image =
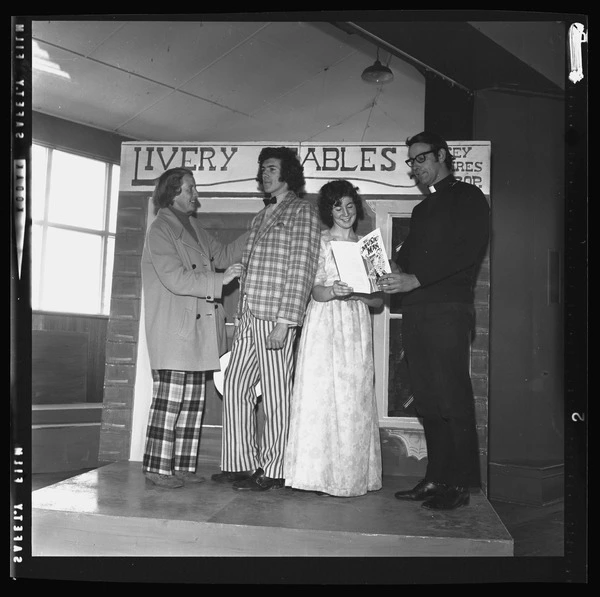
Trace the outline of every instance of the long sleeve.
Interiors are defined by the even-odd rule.
[[[173,294],[186,296],[203,297],[214,295],[215,276],[220,275],[213,272],[203,272],[194,270],[190,264],[184,262],[184,256],[177,250],[175,241],[169,228],[164,226],[151,226],[146,239],[147,256],[160,283]]]
[[[488,242],[490,233],[489,216],[489,206],[484,195],[477,187],[463,183],[457,183],[451,187],[430,196],[414,208],[409,233],[398,254],[396,261],[404,273],[414,274],[422,285],[405,296],[403,304],[426,301],[468,301],[473,289],[475,267],[482,258]]]
[[[296,214],[293,229],[289,251],[290,256],[285,284],[277,318],[281,320],[293,321],[298,324],[302,323],[305,308],[308,301],[317,269],[320,240],[320,225],[314,206],[306,201]]]
[[[241,262],[243,252],[249,235],[248,231],[241,235],[235,240],[227,244],[223,244],[214,238],[210,233],[206,232],[208,236],[211,256],[214,260],[214,265],[219,268],[225,269],[235,262]]]

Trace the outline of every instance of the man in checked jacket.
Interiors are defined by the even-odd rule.
[[[213,482],[232,483],[234,490],[264,491],[284,487],[283,471],[284,453],[288,434],[294,363],[293,352],[297,329],[302,324],[317,268],[320,233],[320,221],[315,206],[301,197],[305,181],[302,167],[295,152],[287,147],[267,147],[260,152],[257,181],[265,194],[265,208],[254,217],[242,260],[245,270],[240,281],[240,314],[229,363],[224,375],[223,396],[223,423],[221,473],[212,476]],[[259,439],[256,418],[258,397],[254,387],[260,382],[264,415],[264,430]]]

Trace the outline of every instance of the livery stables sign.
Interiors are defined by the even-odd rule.
[[[200,196],[239,196],[260,194],[256,180],[259,153],[263,147],[286,146],[296,150],[304,167],[307,193],[315,193],[328,181],[339,178],[350,180],[363,195],[417,195],[421,194],[405,161],[408,157],[407,144],[368,143],[294,143],[282,142],[240,143],[206,143],[182,142],[172,143],[128,142],[122,144],[120,180],[120,192],[152,191],[155,181],[165,170],[176,167],[186,167],[193,171]],[[490,191],[490,165],[491,145],[489,141],[454,141],[448,143],[454,158],[454,175],[459,179],[477,186],[488,196]]]

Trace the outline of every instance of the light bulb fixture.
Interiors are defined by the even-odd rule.
[[[382,64],[379,60],[379,48],[377,48],[377,57],[375,63],[365,69],[362,73],[361,78],[366,82],[374,84],[383,84],[391,82],[394,78],[393,73],[390,68]]]

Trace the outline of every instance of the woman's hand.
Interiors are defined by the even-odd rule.
[[[349,297],[353,293],[353,289],[347,284],[341,281],[336,280],[330,288],[331,299],[345,299]]]

